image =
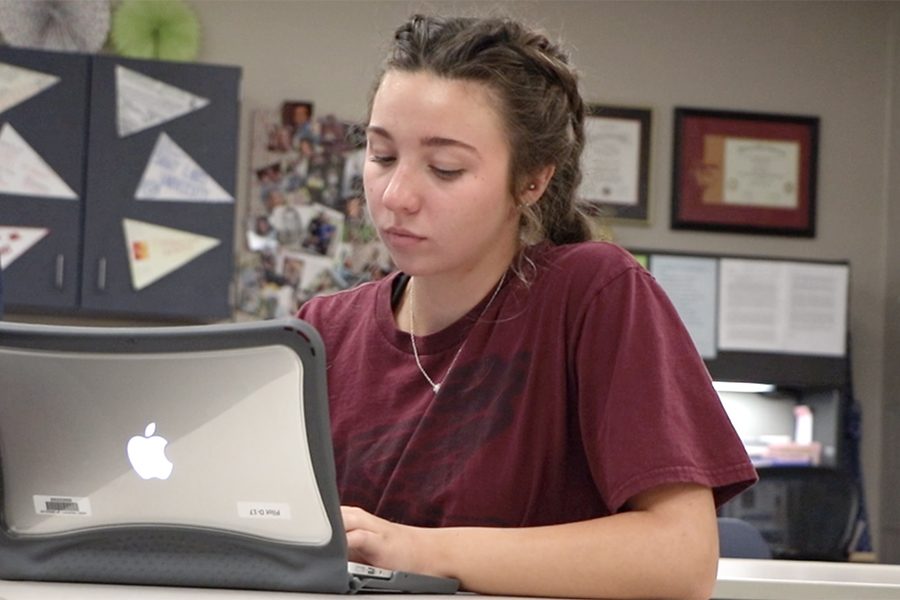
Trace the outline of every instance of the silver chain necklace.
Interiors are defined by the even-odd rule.
[[[417,348],[414,331],[415,327],[415,318],[414,285],[412,279],[410,279],[410,327],[409,336],[416,364],[419,370],[429,384],[430,384],[435,395],[440,391],[442,383],[447,380],[459,357],[471,333],[471,328],[457,350],[441,382],[435,382],[428,374],[422,365]],[[494,290],[490,298],[476,320],[476,322],[482,318],[498,294],[505,280],[506,274],[505,271],[498,284]]]

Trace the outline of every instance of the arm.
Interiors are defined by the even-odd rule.
[[[713,592],[718,556],[716,515],[711,490],[695,484],[673,484],[648,490],[630,499],[628,512],[582,522],[534,528],[455,528],[429,529],[393,524],[356,508],[343,508],[351,559],[389,568],[409,570],[459,578],[465,590],[488,594],[605,598],[665,598],[706,599]]]

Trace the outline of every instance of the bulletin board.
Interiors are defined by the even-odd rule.
[[[243,244],[238,256],[237,310],[239,317],[265,319],[294,315],[302,303],[315,295],[337,291],[383,277],[395,269],[389,254],[379,239],[366,211],[362,186],[365,145],[361,124],[326,113],[321,114],[312,100],[286,100],[279,106],[252,112],[247,213],[241,221]]]

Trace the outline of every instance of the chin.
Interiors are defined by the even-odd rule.
[[[397,269],[408,275],[413,276],[423,277],[435,274],[443,271],[442,267],[433,263],[424,258],[399,255],[392,254],[392,260]]]

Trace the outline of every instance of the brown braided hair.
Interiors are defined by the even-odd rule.
[[[384,74],[392,70],[411,72],[426,71],[445,78],[480,82],[486,85],[498,102],[511,150],[510,190],[520,211],[520,238],[524,247],[547,239],[555,244],[581,242],[592,238],[587,218],[577,205],[576,193],[581,177],[580,159],[584,144],[584,104],[578,88],[578,78],[565,53],[544,35],[510,19],[498,18],[434,17],[415,15],[395,31],[393,43],[370,99],[369,111]],[[555,165],[555,172],[540,200],[530,206],[519,200],[530,178],[546,165]]]

